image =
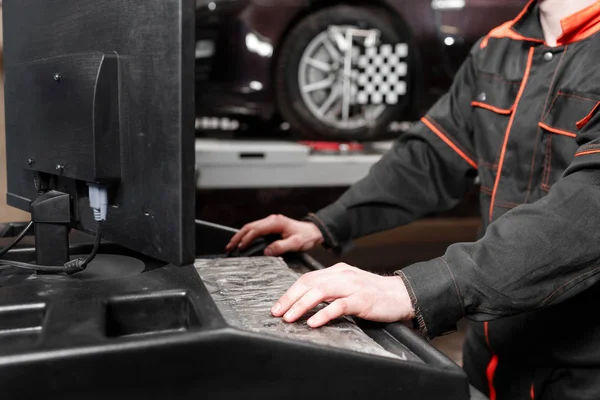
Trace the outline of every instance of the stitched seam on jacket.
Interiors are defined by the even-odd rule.
[[[565,55],[567,53],[569,45],[567,45],[564,50],[554,72],[546,98],[544,106],[542,110],[542,116],[541,120],[544,120],[546,115],[550,112],[550,107],[547,111],[546,108],[550,99],[550,96],[555,86],[555,82],[558,71],[559,70]],[[532,186],[533,176],[535,165],[535,158],[537,154],[538,143],[540,138],[541,131],[541,127],[538,126],[538,128],[536,132],[536,136],[534,144],[534,150],[530,170],[530,175],[526,194],[525,199],[522,203],[527,203],[530,195]]]
[[[547,186],[549,185],[549,181],[551,173],[552,148],[552,136],[548,136],[546,149],[547,163],[545,167],[543,182],[542,183]]]
[[[506,315],[507,313],[505,310],[501,309],[496,309],[483,306],[480,306],[473,309],[473,312],[482,311],[490,313],[496,315]]]
[[[478,165],[482,166],[491,170],[497,170],[497,164],[479,159],[477,160]]]
[[[587,275],[593,275],[594,272],[600,270],[600,266],[597,267],[591,270],[581,274],[574,278],[566,282],[547,296],[539,305],[543,305],[547,302],[558,292],[567,286],[571,283],[584,277]]]
[[[542,113],[541,121],[545,120],[549,114],[556,99],[561,92],[557,92],[553,100],[550,108],[546,108],[548,104],[549,99],[555,85],[555,81],[558,71],[566,53],[567,53],[569,46],[570,45],[566,45],[564,50],[558,63],[552,78]]]
[[[544,169],[543,167],[543,170],[541,186],[547,186],[547,182],[546,177],[548,169],[549,149],[549,145],[551,142],[551,136],[548,136],[545,146]]]
[[[492,192],[492,188],[484,187],[486,186],[481,186],[480,188],[480,192],[491,196]]]
[[[548,116],[554,105],[557,99],[561,95],[567,95],[562,92],[557,92],[549,108],[546,109],[550,95],[555,85],[554,84],[556,76],[565,55],[568,49],[568,44],[564,50],[558,63],[553,76],[546,99],[546,101],[542,113],[541,121],[545,120]],[[541,130],[541,128],[538,124],[538,130],[537,130],[533,157],[531,167],[527,193],[524,202],[527,203],[531,192],[533,174],[535,165],[535,156],[537,153],[537,148]],[[545,164],[548,160],[549,154],[551,150],[547,143],[541,187],[544,188],[548,181],[550,173],[548,171],[550,168],[550,164]],[[551,135],[548,140],[551,142]],[[548,178],[545,177],[547,173]]]
[[[460,291],[456,280],[448,264],[444,258],[440,256],[440,259],[445,265],[449,272],[454,284],[455,288],[456,291],[460,301],[462,309],[462,314],[463,318],[465,316],[465,312],[464,299]]]
[[[510,202],[499,202],[501,203],[497,203],[497,206],[502,208],[511,209],[515,208],[523,204],[519,204]]]
[[[313,213],[309,213],[309,217],[311,217],[325,232],[328,237],[327,238],[327,239],[332,246],[335,247],[338,245],[338,242],[331,232],[325,224],[317,215]]]
[[[404,283],[415,311],[415,316],[417,320],[418,324],[418,328],[421,333],[428,339],[428,329],[421,311],[420,310],[415,292],[410,281],[404,273],[403,271],[399,270],[395,272],[398,276],[400,276]]]
[[[555,103],[560,96],[569,97],[592,101],[596,103],[598,102],[598,100],[591,98],[586,97],[579,95],[571,94],[559,91],[556,94],[551,105],[543,116],[542,120],[545,120],[554,106]]]
[[[582,151],[584,151],[588,149],[595,149],[600,148],[600,144],[590,144],[582,146]],[[580,150],[578,153],[581,152]]]

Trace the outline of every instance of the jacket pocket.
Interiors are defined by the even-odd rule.
[[[572,160],[579,146],[575,140],[580,130],[584,128],[594,114],[599,110],[600,101],[591,95],[561,92],[559,91],[554,97],[552,103],[538,124],[543,133],[542,141],[545,149],[544,166],[541,186],[543,190],[548,191],[553,183],[557,181]]]
[[[516,98],[521,81],[511,81],[495,76],[484,76],[478,82],[474,98],[471,104],[474,107],[492,112],[492,113],[502,115],[510,115],[513,111]]]
[[[515,103],[521,81],[509,80],[497,75],[483,73],[478,77],[471,104],[473,115],[474,143],[477,150],[479,169],[479,175],[482,185],[492,187],[496,177],[500,153],[507,128],[515,107]]]

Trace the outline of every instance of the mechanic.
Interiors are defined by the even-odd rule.
[[[600,399],[600,321],[595,307],[600,295],[600,163],[600,0],[532,0],[516,18],[494,29],[474,46],[448,91],[410,131],[400,136],[365,178],[353,185],[339,200],[302,221],[275,215],[246,225],[232,239],[227,248],[244,247],[259,236],[278,232],[283,238],[269,246],[264,254],[274,256],[289,251],[305,251],[319,245],[343,252],[354,238],[406,224],[431,213],[450,209],[460,201],[478,174],[481,186],[480,202],[484,217],[484,235],[475,242],[454,244],[439,258],[406,267],[392,276],[381,276],[342,264],[304,275],[273,305],[272,314],[292,323],[322,301],[330,304],[307,321],[310,327],[318,327],[344,314],[382,322],[412,320],[425,337],[431,338],[454,331],[459,320],[465,316],[472,321],[464,347],[464,367],[473,385],[494,399]]]

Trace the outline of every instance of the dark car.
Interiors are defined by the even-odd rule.
[[[392,121],[411,121],[417,119],[449,87],[453,76],[475,42],[492,28],[516,16],[528,0],[368,0],[346,1],[316,0],[197,0],[196,64],[197,68],[197,116],[245,118],[251,117],[289,127],[301,137],[341,140],[376,139],[385,135]],[[218,128],[218,119],[214,118],[214,128]]]

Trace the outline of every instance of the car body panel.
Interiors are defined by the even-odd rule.
[[[209,57],[197,59],[197,81],[201,84],[197,91],[197,115],[258,116],[264,119],[269,119],[276,115],[273,82],[277,56],[288,31],[303,17],[318,9],[337,4],[377,5],[385,10],[400,23],[405,23],[411,33],[416,50],[419,75],[413,85],[412,110],[407,110],[406,119],[417,118],[449,87],[453,76],[472,45],[493,27],[515,16],[526,5],[526,0],[373,0],[367,2],[353,1],[339,2],[328,0],[228,0],[214,1],[198,0],[196,13],[197,25],[197,41],[214,40],[214,53]]]

